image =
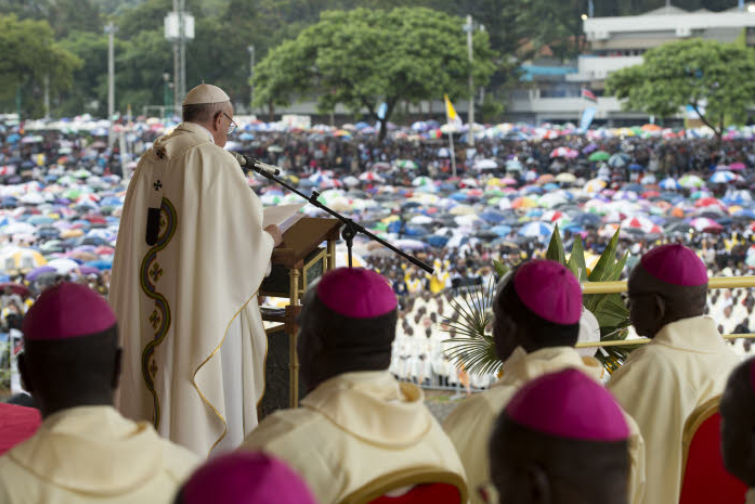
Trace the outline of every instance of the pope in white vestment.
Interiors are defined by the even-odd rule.
[[[222,106],[213,117],[214,133],[201,124],[185,121],[159,140],[141,158],[127,192],[116,248],[110,299],[119,321],[123,358],[123,372],[117,407],[131,419],[151,421],[160,434],[206,458],[211,451],[235,448],[257,424],[257,406],[264,392],[264,364],[268,345],[256,297],[268,267],[275,239],[262,229],[262,205],[248,184],[235,158],[213,142],[219,128],[229,128],[233,111],[227,96],[218,87],[202,85],[189,92],[185,105],[213,104]]]

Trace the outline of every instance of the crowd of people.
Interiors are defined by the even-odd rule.
[[[722,332],[748,333],[755,298],[744,288],[707,294],[710,276],[741,275],[755,266],[755,207],[749,190],[755,171],[752,128],[730,129],[719,142],[700,130],[672,131],[655,126],[582,132],[572,127],[502,125],[458,130],[457,146],[474,137],[475,143],[450,151],[441,138],[454,132],[428,121],[390,130],[387,141],[378,141],[369,124],[303,127],[268,124],[235,116],[230,97],[216,85],[200,84],[184,97],[181,124],[150,119],[103,124],[88,119],[3,124],[0,157],[0,265],[4,273],[2,315],[24,391],[0,406],[0,503],[52,502],[303,503],[435,502],[672,503],[700,481],[684,471],[698,459],[686,455],[699,421],[721,404],[723,462],[734,477],[707,486],[736,495],[740,503],[753,482],[750,456],[755,392],[747,344],[722,338]],[[260,410],[262,397],[280,384],[268,380],[267,366],[279,368],[259,305],[286,305],[278,298],[258,299],[276,247],[285,246],[284,233],[262,208],[296,202],[297,196],[264,179],[243,173],[230,151],[242,152],[283,168],[283,177],[433,267],[432,274],[409,266],[382,245],[358,236],[354,249],[357,268],[339,267],[305,286],[301,307],[286,308],[286,322],[298,328],[289,341],[289,409]],[[575,348],[584,335],[600,337],[600,307],[587,311],[578,276],[602,269],[614,251],[625,256],[630,337],[648,338],[609,374],[592,352]],[[458,307],[469,290],[488,292],[464,303],[493,311],[480,324],[495,374],[470,376],[458,362],[449,362],[443,340],[465,335]],[[465,387],[468,396],[441,425],[426,406],[423,386]],[[557,226],[566,251],[582,247],[586,256],[576,269],[542,258]],[[702,460],[719,455],[717,438]],[[301,210],[308,215],[323,215],[311,204]],[[345,251],[338,247],[336,263],[344,263]]]

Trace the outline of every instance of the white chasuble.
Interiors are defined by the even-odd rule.
[[[170,134],[157,140],[153,148],[144,154],[129,185],[119,228],[109,299],[118,317],[120,340],[123,347],[123,370],[118,397],[118,409],[128,418],[152,421],[161,435],[205,457],[213,450],[234,448],[257,424],[256,407],[264,392],[264,365],[268,345],[256,297],[266,272],[273,247],[273,238],[262,230],[262,207],[232,155],[212,143],[202,126],[183,122]]]

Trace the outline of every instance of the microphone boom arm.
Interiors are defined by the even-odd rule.
[[[360,232],[370,239],[379,243],[401,257],[430,274],[433,274],[434,270],[431,266],[404,252],[366,229],[360,224],[330,208],[318,200],[320,193],[312,190],[311,196],[307,196],[291,185],[277,177],[280,172],[278,167],[264,163],[251,157],[238,155],[237,157],[243,157],[247,164],[241,167],[246,171],[252,170],[271,181],[287,189],[305,200],[314,206],[324,211],[339,220],[345,225],[341,235],[347,243],[349,267],[352,267],[352,249],[354,237]]]

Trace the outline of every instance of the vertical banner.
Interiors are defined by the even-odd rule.
[[[580,129],[585,130],[589,129],[590,126],[595,117],[597,111],[597,107],[587,107],[584,111],[580,123]]]

